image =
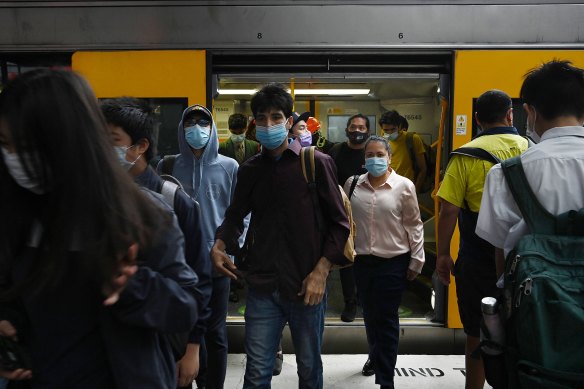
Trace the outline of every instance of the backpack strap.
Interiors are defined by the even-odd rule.
[[[175,161],[176,157],[176,155],[165,155],[163,158],[163,163],[162,168],[161,170],[163,174],[172,176]]]
[[[540,204],[528,183],[522,164],[520,155],[506,160],[501,163],[504,175],[513,197],[519,208],[521,213],[527,224],[532,234],[556,234],[556,217],[551,214]]]
[[[360,175],[354,175],[351,184],[348,198],[350,199],[351,198],[357,183],[359,176]]]
[[[406,132],[405,135],[406,136],[405,141],[413,168],[414,168],[414,172],[416,175],[419,170],[415,156],[414,148],[413,143],[413,139],[414,133]]]
[[[461,147],[451,152],[451,154],[467,156],[487,161],[492,163],[497,164],[502,162],[502,160],[490,152],[481,148],[469,147]]]
[[[322,149],[325,145],[327,141],[327,140],[324,136],[319,133],[316,143],[316,147],[320,149]]]
[[[160,193],[163,197],[166,203],[174,209],[176,192],[179,188],[179,186],[175,183],[169,180],[163,179],[162,185]]]
[[[309,147],[303,147],[300,152],[301,166],[304,177],[308,185],[311,198],[315,212],[316,225],[318,230],[321,231],[324,226],[316,185],[315,150],[314,145]]]

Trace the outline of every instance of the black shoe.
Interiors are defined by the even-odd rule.
[[[356,303],[352,302],[348,302],[350,303],[346,303],[342,313],[341,314],[341,320],[344,322],[353,322],[355,319],[356,315],[357,307]]]
[[[283,362],[283,354],[281,353],[277,353],[276,356],[273,371],[273,376],[276,376],[280,374],[282,370]]]
[[[362,375],[365,376],[370,376],[375,374],[373,362],[368,358],[366,362],[363,367],[362,371]]]

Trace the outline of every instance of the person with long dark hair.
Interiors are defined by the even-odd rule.
[[[196,274],[184,263],[183,237],[163,200],[142,191],[128,179],[109,141],[106,124],[95,98],[85,80],[71,71],[36,70],[24,74],[10,82],[0,95],[0,216],[0,336],[14,341],[29,354],[29,362],[0,371],[0,376],[14,380],[29,380],[32,388],[176,388],[176,367],[170,343],[165,333],[189,332],[197,319],[197,305],[195,295]]]

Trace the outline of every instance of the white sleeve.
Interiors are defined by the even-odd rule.
[[[504,248],[509,235],[512,228],[522,220],[521,214],[514,200],[506,181],[500,164],[493,167],[489,172],[486,179],[477,223],[476,234],[498,248]]]

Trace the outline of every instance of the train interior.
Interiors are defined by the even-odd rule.
[[[320,121],[322,134],[332,142],[346,142],[345,129],[349,116],[360,113],[370,118],[371,133],[382,134],[378,122],[382,113],[393,108],[409,121],[409,132],[415,132],[420,135],[426,144],[430,145],[436,141],[440,122],[441,108],[439,97],[439,74],[387,74],[371,75],[361,74],[263,74],[238,74],[216,75],[218,93],[212,103],[220,137],[228,138],[227,121],[230,114],[237,112],[246,114],[251,120],[250,97],[262,85],[269,82],[277,82],[290,86],[295,98],[295,111],[300,113],[308,111]],[[432,275],[435,263],[434,211],[431,193],[427,191],[419,200],[425,226],[426,258],[427,264],[421,276],[409,285],[400,308],[400,318],[406,321],[428,324],[443,322],[444,312],[436,312],[435,293],[432,287]],[[340,315],[344,307],[339,271],[333,271],[329,279],[326,323],[340,323]],[[245,285],[233,284],[236,293],[229,305],[229,321],[241,321],[245,308]],[[358,307],[356,323],[362,323],[362,313]],[[445,308],[438,306],[441,311]]]

